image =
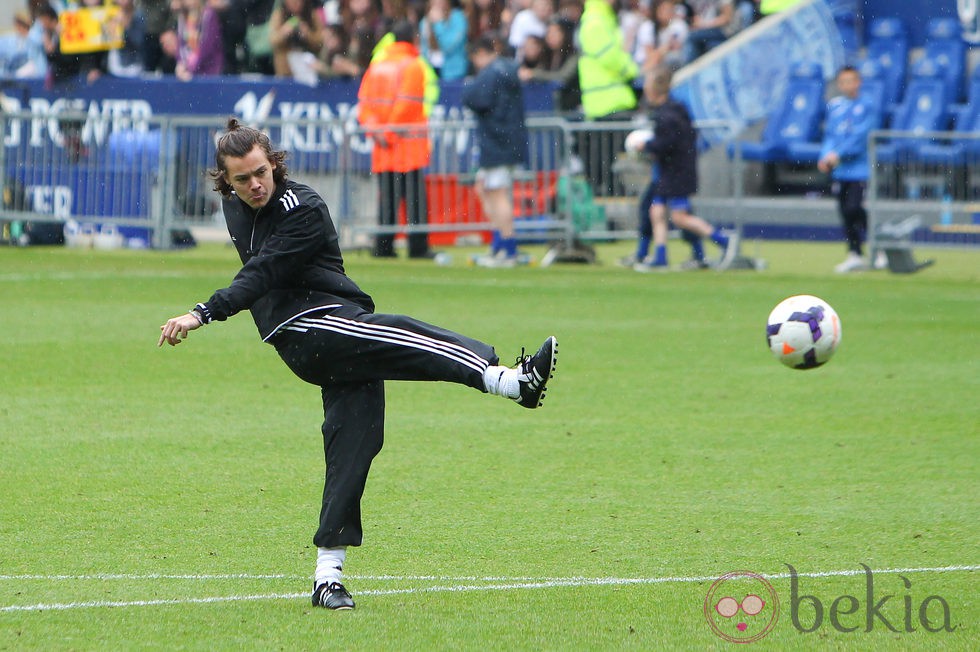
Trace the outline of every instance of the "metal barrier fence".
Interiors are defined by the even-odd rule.
[[[23,225],[62,223],[66,241],[98,246],[169,247],[180,243],[189,227],[210,223],[219,206],[206,171],[213,161],[213,136],[223,123],[212,119],[188,119],[148,116],[137,119],[63,112],[48,117],[25,112],[0,114],[0,186],[3,192],[3,220],[6,239],[16,240]]]
[[[0,115],[0,187],[3,198],[3,241],[18,238],[17,225],[62,222],[68,235],[84,242],[165,248],[180,244],[182,234],[202,226],[222,227],[218,197],[206,170],[213,164],[215,136],[226,126],[221,117],[147,116],[143,117],[62,113],[48,116],[24,112]],[[432,154],[423,175],[429,222],[419,226],[407,224],[404,214],[393,228],[378,225],[378,183],[371,171],[372,138],[352,120],[268,120],[261,123],[275,145],[287,150],[290,175],[315,187],[328,201],[346,247],[368,246],[377,233],[408,234],[424,230],[437,245],[482,242],[490,229],[474,188],[478,149],[472,120],[434,120],[426,130]],[[650,178],[650,162],[623,153],[620,144],[630,130],[646,125],[642,121],[586,123],[557,117],[529,119],[528,166],[516,176],[513,196],[519,236],[525,240],[595,240],[634,235],[636,197]],[[980,134],[941,132],[913,133],[879,131],[870,135],[869,238],[872,248],[880,225],[914,215],[932,232],[980,232],[980,160]],[[743,163],[737,147],[721,173],[732,180],[727,189],[739,225],[738,208],[743,199]],[[698,123],[698,130],[731,133],[725,123]]]
[[[47,117],[25,112],[0,115],[0,178],[4,199],[2,220],[11,239],[14,224],[63,222],[67,237],[84,245],[173,247],[180,244],[188,231],[207,226],[223,228],[219,199],[207,171],[213,165],[216,136],[225,128],[226,118],[214,116],[146,116],[141,118],[65,113]],[[474,122],[467,120],[434,120],[422,134],[430,143],[430,162],[423,172],[428,222],[417,226],[408,223],[403,206],[397,225],[385,228],[378,225],[379,195],[377,178],[371,173],[372,139],[354,120],[266,120],[260,125],[277,147],[287,150],[290,177],[315,187],[327,201],[346,247],[368,247],[376,234],[428,232],[435,246],[484,242],[490,229],[474,187],[478,151]],[[641,122],[583,123],[556,117],[529,118],[528,165],[515,176],[513,199],[519,239],[568,242],[635,235],[636,198],[650,178],[651,162],[622,153],[622,142],[629,131],[645,125]],[[609,212],[619,204],[631,216],[625,227],[610,228]],[[402,136],[418,135],[416,126],[388,130]],[[729,125],[714,123],[697,125],[704,129],[729,129]],[[730,178],[737,179],[740,161],[735,160]],[[732,191],[737,203],[740,186],[733,181]],[[585,173],[590,168],[596,175],[591,184]]]
[[[11,224],[63,222],[72,234],[91,239],[99,235],[122,237],[133,245],[172,247],[174,233],[220,223],[219,198],[206,171],[213,165],[216,135],[225,127],[225,117],[150,116],[135,122],[66,112],[50,117],[23,112],[0,115],[0,184],[4,198],[2,218],[9,232]],[[267,119],[261,126],[276,146],[287,150],[290,176],[313,186],[325,197],[348,244],[356,244],[379,232],[377,183],[371,172],[372,139],[353,121]],[[404,234],[416,229],[431,232],[436,239],[469,234],[469,240],[489,228],[472,186],[477,162],[473,122],[444,121],[431,124],[426,132],[431,145],[431,160],[424,173],[429,206],[429,226],[415,227],[400,225],[390,230]],[[562,229],[554,200],[560,171],[568,156],[567,137],[560,119],[530,120],[529,166],[517,176],[513,194],[518,216],[535,229]],[[395,127],[388,131],[398,133],[415,130]]]
[[[476,191],[476,175],[478,156],[474,121],[434,121],[426,131],[431,146],[429,163],[423,174],[426,203],[427,223],[419,226],[407,223],[408,206],[401,207],[398,223],[393,228],[378,225],[378,182],[370,172],[370,156],[359,164],[350,161],[339,171],[345,180],[346,195],[355,199],[346,203],[340,223],[355,245],[364,244],[370,236],[387,233],[404,234],[427,232],[435,245],[482,242],[490,226]],[[558,203],[563,192],[561,174],[568,157],[568,140],[563,120],[555,118],[535,118],[528,121],[528,165],[516,172],[512,189],[516,228],[524,239],[539,237],[563,237],[572,226],[563,219]],[[370,134],[356,126],[347,133],[352,143],[370,143]],[[412,128],[400,128],[391,130],[398,135],[410,135]]]

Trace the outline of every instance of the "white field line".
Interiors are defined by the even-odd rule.
[[[396,581],[419,582],[443,581],[454,582],[480,582],[476,584],[460,583],[430,586],[418,586],[401,588],[357,590],[357,596],[371,596],[447,592],[462,592],[552,588],[576,586],[611,586],[680,583],[712,582],[722,576],[689,576],[649,578],[597,578],[579,577],[557,578],[536,578],[411,576],[353,576],[349,579],[360,581]],[[308,598],[309,593],[264,594],[126,601],[100,601],[0,606],[0,613],[27,611],[65,610],[89,608],[161,606],[267,600],[279,600]],[[223,575],[151,575],[106,575],[0,575],[0,580],[40,580],[55,581],[78,580],[109,580],[114,579],[137,580],[157,579],[228,580],[300,579],[295,576],[274,574],[270,575],[237,574]],[[969,572],[980,570],[980,565],[957,565],[959,566],[871,569],[874,574],[932,573]],[[847,569],[834,571],[799,572],[796,576],[809,578],[854,576],[864,574],[864,570]],[[768,579],[785,579],[791,577],[789,573],[761,574]]]
[[[64,271],[14,272],[0,273],[0,282],[26,282],[55,280],[60,281],[86,281],[112,279],[139,278],[184,278],[198,275],[185,272],[128,270],[123,271],[95,271],[91,272],[77,271],[70,272]]]

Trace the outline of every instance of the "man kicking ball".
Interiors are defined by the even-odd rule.
[[[374,313],[374,301],[346,275],[336,229],[324,200],[312,189],[287,178],[286,152],[274,150],[267,135],[232,119],[217,144],[215,169],[210,172],[219,193],[228,230],[243,264],[229,286],[163,324],[157,346],[178,344],[194,329],[249,309],[263,340],[273,345],[285,364],[301,379],[321,387],[324,421],[322,428],[326,471],[319,526],[313,540],[318,549],[312,603],[330,609],[352,609],[355,603],[341,581],[347,547],[362,543],[360,504],[371,462],[382,448],[384,428],[384,380],[445,381],[466,385],[485,393],[504,396],[529,409],[540,407],[557,362],[557,340],[549,336],[533,356],[521,355],[515,368],[501,366],[491,345],[406,316]]]

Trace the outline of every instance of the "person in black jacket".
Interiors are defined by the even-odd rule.
[[[737,247],[736,236],[725,233],[691,212],[689,196],[697,192],[697,134],[686,107],[670,97],[672,70],[667,66],[658,66],[645,76],[644,91],[646,98],[654,108],[651,117],[654,124],[653,137],[637,145],[652,156],[660,174],[655,182],[649,211],[654,249],[653,257],[646,256],[642,232],[635,269],[639,271],[660,271],[669,269],[666,249],[667,235],[667,210],[669,206],[671,220],[675,226],[696,236],[708,237],[722,248],[724,256],[732,255]],[[695,260],[699,259],[697,245],[692,241]]]
[[[490,256],[477,258],[480,265],[496,267],[514,267],[518,262],[517,243],[514,230],[513,197],[513,175],[515,168],[526,163],[528,151],[528,134],[525,123],[524,96],[515,61],[498,56],[496,39],[490,35],[480,36],[471,49],[471,60],[478,73],[464,88],[461,102],[476,115],[479,150],[479,168],[477,172],[475,188],[486,216],[494,227]]]
[[[373,300],[345,272],[337,231],[324,201],[312,188],[288,179],[284,151],[275,151],[267,135],[231,119],[217,144],[215,169],[210,171],[222,201],[227,228],[243,265],[228,287],[219,290],[186,313],[171,318],[162,326],[158,344],[178,345],[192,330],[249,309],[263,341],[273,345],[284,362],[301,379],[321,387],[324,417],[323,430],[326,473],[319,527],[313,540],[318,549],[312,604],[332,609],[351,609],[355,605],[340,579],[347,546],[359,546],[362,540],[360,501],[371,462],[382,446],[384,425],[384,380],[446,381],[465,385],[486,393],[509,397],[526,408],[538,408],[557,361],[557,341],[550,336],[534,356],[520,356],[516,368],[501,367],[492,346],[406,316],[375,313]]]

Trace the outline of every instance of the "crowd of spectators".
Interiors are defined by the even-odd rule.
[[[418,27],[420,51],[442,80],[457,80],[472,74],[466,45],[491,32],[504,47],[500,55],[516,59],[522,80],[560,81],[559,105],[568,110],[576,104],[575,71],[579,50],[578,25],[587,2],[609,2],[618,17],[623,46],[642,73],[664,62],[679,68],[749,24],[758,13],[758,0],[114,0],[124,38],[123,48],[87,55],[63,55],[58,50],[59,30],[57,16],[68,8],[101,6],[103,0],[83,0],[66,5],[64,0],[28,0],[26,7],[16,12],[10,29],[0,37],[0,77],[46,77],[50,82],[78,74],[93,79],[103,74],[124,77],[171,74],[185,80],[200,76],[254,74],[299,78],[298,65],[308,67],[320,78],[362,76],[374,51],[395,20],[406,18]]]

